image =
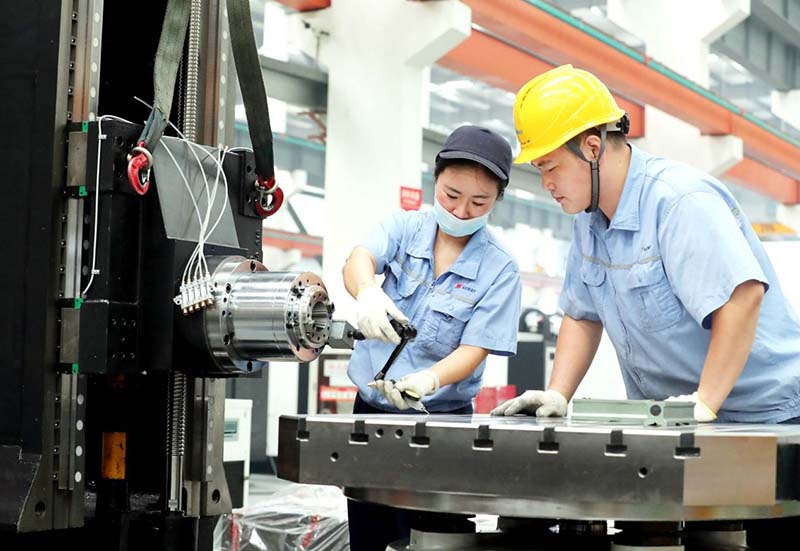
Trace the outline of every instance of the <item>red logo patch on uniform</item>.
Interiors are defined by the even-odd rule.
[[[462,283],[457,283],[455,286],[456,289],[460,289],[462,287]]]

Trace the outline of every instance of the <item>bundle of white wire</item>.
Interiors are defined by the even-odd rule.
[[[163,140],[159,142],[173,162],[183,182],[192,204],[199,226],[198,242],[184,269],[179,294],[172,300],[181,307],[184,314],[197,311],[213,303],[213,289],[209,270],[204,251],[205,244],[219,224],[227,207],[228,197],[228,183],[223,167],[225,157],[229,151],[252,151],[243,147],[230,148],[226,147],[213,158],[216,165],[216,174],[213,190],[209,189],[208,179],[201,160],[194,149],[202,147],[191,142],[170,121],[169,125],[173,128],[190,150],[198,166],[203,182],[206,198],[205,213],[201,215],[201,211],[187,178],[173,153]],[[130,122],[111,115],[105,115],[98,118],[98,152],[97,156],[93,246],[91,276],[81,295],[85,297],[99,271],[96,266],[96,253],[99,205],[99,181],[101,150],[102,142],[106,137],[102,132],[102,121],[108,119]],[[219,187],[220,174],[224,184],[223,203],[213,224],[209,227]],[[204,151],[206,156],[212,155]]]

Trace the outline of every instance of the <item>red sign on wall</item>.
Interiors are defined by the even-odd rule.
[[[402,186],[400,188],[400,205],[402,209],[407,211],[412,210],[419,210],[422,203],[422,189]]]
[[[320,386],[319,391],[319,399],[321,402],[336,401],[354,401],[357,393],[357,387],[327,386]]]

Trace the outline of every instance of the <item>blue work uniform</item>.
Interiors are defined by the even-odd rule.
[[[560,304],[565,313],[574,319],[601,321],[616,350],[629,399],[657,399],[693,393],[697,388],[710,343],[711,314],[726,303],[737,286],[752,279],[763,283],[766,292],[762,300],[756,334],[748,360],[736,384],[717,414],[722,422],[776,423],[800,416],[800,322],[785,297],[762,244],[731,193],[720,181],[698,170],[644,152],[631,145],[631,161],[619,204],[610,224],[602,212],[579,213],[574,220],[574,232]]]
[[[376,262],[376,274],[385,274],[383,290],[418,330],[417,339],[410,341],[388,371],[386,378],[395,380],[413,372],[429,368],[463,344],[484,348],[497,355],[508,356],[515,354],[520,310],[521,290],[519,271],[515,259],[498,242],[485,226],[472,235],[457,260],[436,279],[434,275],[434,244],[438,226],[433,213],[401,212],[387,218],[361,245],[370,251]],[[357,342],[349,364],[348,375],[358,388],[361,398],[371,406],[388,411],[397,411],[378,390],[367,386],[385,364],[396,345],[375,340]],[[457,383],[443,386],[436,392],[422,399],[429,411],[450,411],[469,405],[481,386],[485,360],[469,377]]]

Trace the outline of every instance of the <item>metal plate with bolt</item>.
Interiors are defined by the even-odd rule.
[[[690,402],[643,400],[617,400],[575,399],[572,403],[571,419],[573,422],[584,421],[613,424],[619,424],[647,426],[682,426],[695,424],[693,412],[694,405]]]

